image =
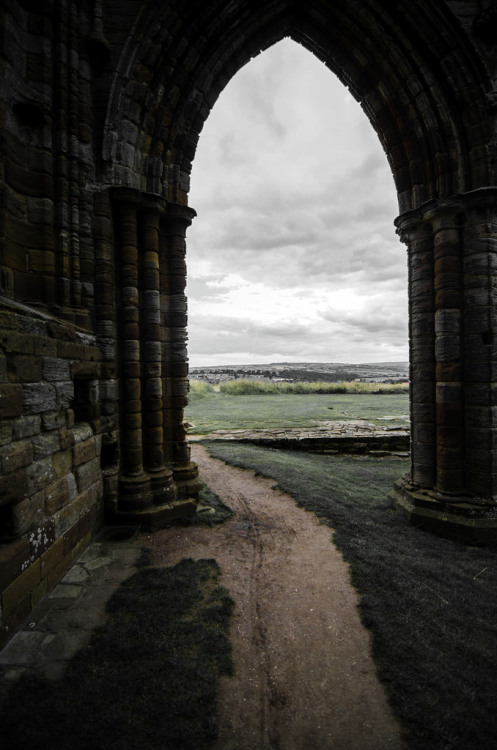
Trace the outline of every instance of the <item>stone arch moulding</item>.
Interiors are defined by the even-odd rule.
[[[410,474],[398,481],[391,496],[413,521],[448,535],[479,541],[497,538],[497,493],[495,355],[495,267],[497,254],[496,97],[491,71],[495,66],[495,42],[478,35],[478,18],[455,2],[386,3],[381,0],[352,0],[346,3],[239,0],[235,2],[163,2],[152,0],[144,4],[117,62],[102,139],[102,172],[105,183],[115,185],[114,205],[125,223],[136,221],[118,207],[126,189],[161,207],[152,223],[162,262],[169,265],[175,291],[165,294],[161,281],[147,292],[159,292],[163,337],[161,358],[169,345],[176,354],[174,373],[163,430],[176,430],[177,467],[190,466],[179,431],[186,373],[186,303],[180,278],[184,270],[184,236],[194,212],[188,209],[189,174],[202,127],[224,86],[251,58],[286,36],[303,45],[334,72],[362,105],[383,146],[395,180],[399,204],[398,231],[408,250],[410,338],[412,452]],[[176,315],[164,318],[166,306],[176,306]],[[146,302],[143,313],[153,319]],[[163,235],[175,238],[161,245]]]

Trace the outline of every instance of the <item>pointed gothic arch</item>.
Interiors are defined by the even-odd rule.
[[[492,80],[465,30],[448,5],[419,2],[390,8],[380,2],[352,2],[341,5],[317,2],[303,4],[283,0],[275,3],[207,3],[179,11],[168,4],[149,2],[122,57],[121,77],[116,77],[105,128],[104,151],[107,178],[164,201],[164,222],[173,206],[176,221],[183,210],[185,232],[192,215],[186,214],[191,166],[202,127],[223,87],[248,60],[284,37],[290,37],[322,60],[344,83],[363,107],[385,150],[398,192],[399,216],[396,221],[400,237],[408,245],[409,261],[412,458],[411,476],[397,483],[395,499],[412,516],[459,534],[457,530],[490,525],[488,507],[497,499],[492,438],[492,386],[487,382],[492,366],[492,282],[482,271],[493,241],[491,225],[496,203],[494,171],[486,146],[492,134]]]

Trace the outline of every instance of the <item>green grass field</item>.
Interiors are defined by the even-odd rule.
[[[410,467],[407,459],[318,455],[264,448],[238,443],[206,440],[205,444],[213,456],[272,478],[301,505],[334,528],[334,540],[351,567],[351,578],[359,593],[362,620],[372,633],[374,657],[379,675],[386,687],[392,706],[409,731],[408,746],[414,750],[494,750],[496,746],[497,718],[495,699],[497,690],[497,547],[473,548],[435,536],[407,523],[401,514],[390,506],[388,495],[394,481]]]
[[[325,394],[320,393],[249,395],[229,395],[211,390],[206,392],[204,396],[199,398],[194,395],[185,411],[185,419],[194,426],[189,432],[204,435],[218,429],[235,429],[311,427],[318,426],[320,422],[328,420],[364,419],[375,424],[389,424],[381,418],[389,416],[395,416],[400,423],[408,424],[409,404],[408,394],[394,392],[386,394],[375,393]]]

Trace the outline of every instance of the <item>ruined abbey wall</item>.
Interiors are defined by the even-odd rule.
[[[410,516],[465,529],[494,530],[497,498],[495,309],[497,230],[497,98],[495,82],[497,55],[497,5],[493,2],[352,0],[346,3],[287,0],[4,0],[0,5],[0,640],[5,639],[60,577],[103,522],[140,524],[152,529],[194,509],[200,483],[185,440],[183,410],[187,397],[186,233],[196,213],[188,205],[191,166],[202,127],[224,86],[249,59],[287,35],[319,57],[359,99],[380,139],[393,173],[399,197],[398,232],[408,251],[410,298],[412,469],[396,488],[396,501]]]

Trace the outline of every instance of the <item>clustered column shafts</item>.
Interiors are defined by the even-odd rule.
[[[55,155],[55,216],[56,220],[58,288],[55,301],[59,305],[64,316],[85,327],[89,327],[95,280],[89,238],[91,231],[91,203],[84,188],[91,166],[84,158],[85,146],[90,138],[88,76],[79,46],[79,11],[77,5],[63,0],[53,8],[57,32],[57,40],[53,47],[52,68],[55,96],[53,140]]]
[[[186,282],[185,249],[185,231],[195,213],[191,209],[179,208],[180,214],[162,200],[126,190],[114,193],[119,269],[119,313],[120,329],[122,447],[117,512],[155,516],[151,524],[160,523],[159,517],[173,503],[176,515],[180,504],[185,503],[185,512],[192,512],[200,488],[197,466],[191,462],[183,421],[183,413],[188,387],[188,367],[186,345],[186,299],[184,293]]]

